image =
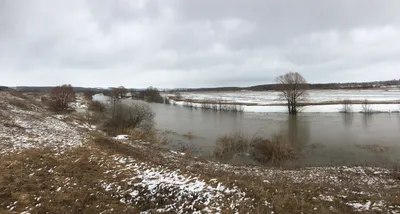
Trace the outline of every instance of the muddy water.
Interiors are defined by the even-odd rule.
[[[179,148],[181,144],[190,148],[198,155],[210,157],[215,146],[216,139],[220,136],[238,131],[242,132],[250,137],[257,136],[268,138],[274,135],[281,135],[286,136],[300,153],[299,157],[293,164],[301,166],[327,166],[367,164],[372,165],[385,165],[390,162],[400,161],[400,114],[377,114],[367,115],[361,114],[317,113],[304,113],[293,117],[286,114],[270,113],[242,113],[220,112],[159,104],[149,104],[156,114],[155,120],[159,130],[167,131],[171,147]],[[368,145],[379,145],[378,151],[373,151],[362,147]],[[196,137],[189,140],[181,135],[191,131]]]
[[[180,142],[188,146],[202,155],[207,156],[211,154],[218,136],[231,133],[236,131],[240,131],[251,137],[255,135],[267,138],[275,135],[287,136],[301,154],[295,164],[303,166],[352,165],[364,164],[383,165],[393,161],[400,161],[400,114],[374,114],[370,115],[356,114],[320,113],[306,113],[296,116],[290,116],[286,114],[244,113],[216,112],[198,109],[189,109],[184,107],[155,104],[150,105],[155,112],[157,127],[162,130],[170,130],[179,134],[169,134],[172,144]],[[197,137],[191,140],[186,139],[178,135],[191,132]],[[364,147],[370,145],[378,145],[377,151],[372,151]]]

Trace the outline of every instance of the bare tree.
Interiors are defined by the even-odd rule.
[[[370,105],[370,103],[368,99],[365,99],[362,103],[362,109],[363,113],[368,114],[372,113],[372,109]]]
[[[74,101],[75,99],[75,93],[72,86],[70,85],[61,85],[63,86],[58,86],[51,89],[50,96],[51,100],[49,102],[49,106],[51,110],[56,111],[64,111],[68,109],[68,107],[69,103]]]
[[[163,103],[164,101],[164,100],[159,91],[157,88],[151,86],[146,89],[146,90],[139,92],[139,98],[148,102],[157,103]]]
[[[278,86],[277,90],[278,89],[281,93],[281,97],[287,101],[288,112],[293,115],[297,114],[299,110],[298,108],[299,106],[299,101],[301,101],[305,100],[308,95],[307,91],[308,87],[308,84],[304,77],[302,77],[299,73],[295,72],[289,72],[277,78]]]
[[[352,111],[352,101],[349,99],[345,99],[347,100],[343,100],[343,104],[341,105],[343,105],[342,110],[343,113],[351,113]]]
[[[112,113],[114,116],[117,104],[119,104],[121,100],[126,94],[128,91],[127,89],[122,86],[119,86],[121,87],[111,89],[110,98]]]
[[[85,90],[83,93],[85,99],[89,101],[92,101],[93,99],[93,97],[96,93],[94,91],[90,90]]]

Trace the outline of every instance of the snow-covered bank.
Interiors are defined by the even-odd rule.
[[[369,105],[371,112],[383,112],[392,113],[400,111],[400,90],[396,89],[386,90],[378,90],[310,90],[307,99],[307,106],[303,108],[303,112],[317,113],[334,112],[340,112],[344,109],[342,104],[334,104],[347,100],[360,103],[364,100],[375,103]],[[283,112],[287,112],[287,108],[285,106],[285,101],[279,98],[279,92],[271,91],[258,92],[252,91],[240,91],[236,92],[181,92],[182,100],[186,100],[189,102],[192,100],[199,102],[204,100],[214,102],[222,101],[228,103],[236,103],[241,104],[244,108],[244,112],[268,112],[272,113]],[[362,104],[351,104],[351,112],[357,113],[363,111]],[[182,101],[172,102],[178,105],[183,105],[186,103]],[[194,107],[201,107],[201,104],[192,103]],[[172,94],[165,94],[165,96],[175,96]]]
[[[359,101],[367,99],[370,101],[400,101],[400,89],[393,89],[387,90],[377,89],[375,90],[312,90],[308,91],[309,95],[307,101],[312,103],[317,102],[328,102],[335,101],[350,100]],[[282,100],[279,99],[280,92],[274,91],[238,91],[236,92],[182,92],[181,94],[182,98],[187,99],[212,100],[218,100],[220,99],[229,102],[245,103],[268,104],[273,104],[282,103]]]
[[[328,113],[343,112],[343,105],[336,104],[334,105],[323,105],[307,106],[303,107],[301,111],[305,113]],[[280,113],[287,112],[287,106],[244,106],[244,112],[255,112],[276,113]],[[383,113],[381,112],[390,113],[396,113],[400,112],[400,104],[370,104],[369,106],[372,113]],[[355,104],[351,106],[351,112],[356,113],[363,112],[363,108],[361,104]]]
[[[312,105],[306,106],[301,108],[301,112],[306,113],[338,113],[343,111],[343,104],[332,104],[330,105]],[[287,107],[282,105],[280,106],[274,106],[252,105],[241,105],[243,108],[243,112],[269,113],[287,113]],[[400,104],[369,104],[369,108],[371,113],[400,113]],[[351,113],[362,113],[363,109],[362,104],[352,104],[350,108],[351,108]],[[201,104],[195,103],[191,103],[192,107],[201,109]],[[185,106],[185,102],[179,101],[175,102],[175,104],[179,106]]]

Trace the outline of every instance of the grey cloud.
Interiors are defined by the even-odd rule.
[[[400,2],[396,0],[321,1],[317,0],[293,1],[254,0],[246,1],[239,0],[203,1],[171,0],[143,0],[135,1],[121,0],[87,1],[39,0],[26,1],[18,0],[2,0],[0,4],[0,85],[53,85],[65,83],[86,86],[110,86],[145,87],[151,85],[158,87],[194,87],[246,85],[272,83],[276,76],[288,71],[297,71],[303,74],[309,82],[323,82],[356,81],[398,78],[400,47]]]

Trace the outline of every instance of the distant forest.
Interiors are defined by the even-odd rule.
[[[321,89],[319,90],[328,89],[334,90],[337,89],[370,89],[375,88],[396,87],[400,87],[400,79],[398,80],[380,81],[368,82],[364,82],[356,83],[358,82],[348,83],[333,83],[313,84],[309,84],[309,89]],[[257,91],[261,91],[276,90],[279,85],[277,84],[266,84],[262,85],[258,85],[247,87],[225,87],[203,88],[189,88],[175,89],[163,90],[166,91],[239,91],[244,90]],[[15,90],[27,92],[49,92],[53,87],[48,86],[44,87],[19,86],[14,88],[10,88],[5,86],[0,86],[0,91],[9,90]],[[111,90],[111,88],[106,89],[96,88],[74,87],[74,92],[82,92],[90,90],[95,92],[100,93]],[[132,90],[141,91],[145,89],[128,89],[128,90]]]
[[[398,80],[380,81],[368,82],[364,82],[356,83],[358,82],[348,83],[326,83],[312,84],[308,84],[310,89],[318,89],[322,90],[327,89],[333,90],[338,89],[364,89],[381,88],[393,86],[400,87],[400,79]],[[175,91],[239,91],[241,90],[260,91],[277,90],[279,86],[278,84],[265,84],[263,85],[258,85],[247,87],[225,87],[205,88],[201,88],[181,89]]]

